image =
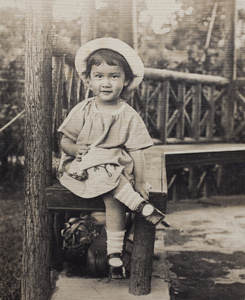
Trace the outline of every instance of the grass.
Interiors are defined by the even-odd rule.
[[[23,213],[24,195],[23,191],[19,190],[18,191],[4,192],[0,192],[0,208],[1,206],[0,215],[0,241],[1,239],[0,248],[0,300],[16,300],[20,299],[20,284],[21,270],[22,248],[23,230],[22,232],[23,224]]]

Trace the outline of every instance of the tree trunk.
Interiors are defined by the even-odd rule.
[[[49,299],[50,287],[50,278],[49,219],[49,214],[46,208],[46,202],[45,189],[51,178],[51,129],[52,81],[52,57],[50,45],[48,41],[48,37],[52,24],[52,1],[48,0],[26,0],[26,47],[25,70],[25,91],[26,95],[25,110],[25,163],[26,167],[25,190],[25,212],[24,227],[22,282],[22,289],[21,294],[22,300],[45,300]]]

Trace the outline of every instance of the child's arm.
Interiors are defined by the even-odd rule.
[[[76,144],[74,141],[67,137],[68,136],[63,135],[60,143],[62,150],[67,154],[71,156],[76,157],[76,159],[80,161],[82,159],[82,155],[86,154],[88,152],[89,148],[88,146],[80,144]]]
[[[135,151],[129,152],[129,154],[133,160],[134,164],[134,174],[135,184],[134,188],[144,199],[148,200],[149,196],[149,193],[146,187],[145,174],[145,159],[144,154],[142,150],[139,150]]]

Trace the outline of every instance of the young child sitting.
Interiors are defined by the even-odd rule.
[[[107,251],[108,256],[109,274],[110,278],[125,278],[125,269],[123,265],[122,256],[126,217],[125,206],[142,215],[149,224],[156,226],[164,219],[165,215],[147,201],[149,195],[144,175],[144,155],[142,150],[154,145],[144,123],[136,111],[124,101],[124,95],[137,87],[143,79],[144,71],[143,63],[135,50],[125,43],[117,39],[111,38],[100,38],[84,44],[77,53],[75,61],[76,70],[83,81],[93,91],[94,97],[85,100],[74,107],[58,130],[63,134],[61,141],[62,155],[59,171],[61,184],[77,195],[84,198],[91,198],[101,195],[104,201],[106,212]]]

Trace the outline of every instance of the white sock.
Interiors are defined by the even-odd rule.
[[[137,210],[136,209],[143,200],[144,202],[144,200],[137,192],[136,193],[132,187],[129,183],[126,183],[123,187],[114,197],[124,204],[133,211]]]
[[[107,253],[108,255],[114,253],[122,253],[123,249],[124,242],[125,230],[121,231],[111,231],[107,229],[106,228],[107,238]]]

